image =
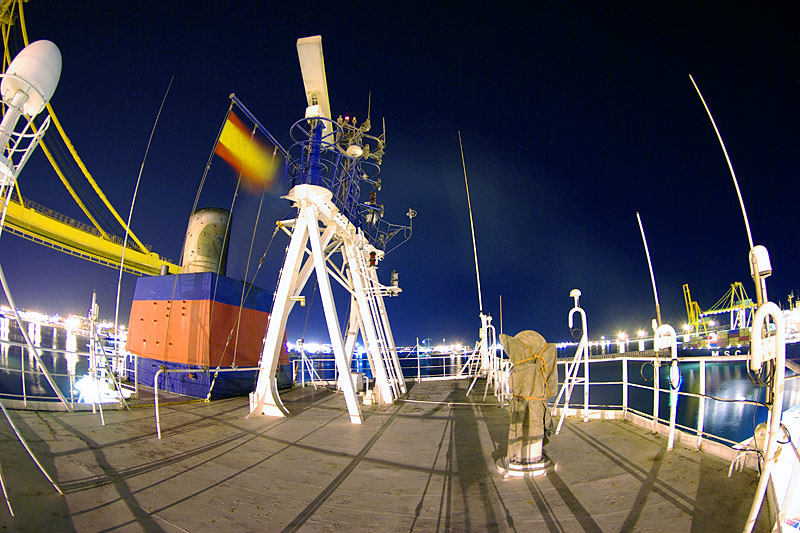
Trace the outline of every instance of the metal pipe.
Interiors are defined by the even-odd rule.
[[[189,373],[204,372],[208,373],[209,369],[202,370],[196,369],[169,369],[163,366],[154,374],[154,399],[155,415],[158,439],[161,439],[160,415],[159,410],[158,379],[161,374],[176,373]],[[259,370],[261,367],[239,367],[235,368],[223,368],[214,371],[223,372],[231,372],[254,371]]]
[[[622,375],[623,387],[622,392],[623,414],[623,419],[627,419],[628,409],[628,363],[627,358],[623,358],[622,363]]]
[[[15,516],[8,495],[5,482],[2,473],[2,468],[0,468],[0,485],[2,488],[3,496],[10,514],[13,518]]]
[[[787,489],[781,509],[786,509],[793,502],[794,494],[800,474],[800,453],[795,445],[794,441],[791,440],[791,436],[784,426],[783,428],[784,432],[788,439],[788,444],[792,449],[794,453],[794,461]]]
[[[154,377],[154,399],[155,415],[157,431],[157,438],[161,440],[160,415],[159,408],[158,385],[158,379],[160,375],[166,368],[162,366],[156,373]]]
[[[21,381],[22,387],[23,403],[27,408],[27,400],[25,382],[25,353],[24,348],[21,352],[20,357]]]

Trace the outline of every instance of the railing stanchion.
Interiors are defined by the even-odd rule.
[[[627,358],[622,358],[622,382],[623,380],[622,389],[622,394],[623,420],[627,419],[628,409],[628,363]]]
[[[702,443],[704,425],[705,407],[706,381],[706,374],[705,361],[701,360],[699,363],[699,393],[701,397],[699,401],[698,413],[696,449],[700,450]]]
[[[657,433],[658,420],[659,414],[659,370],[660,362],[656,353],[654,360],[654,375],[653,379],[654,383],[653,388],[654,393],[653,396],[653,420],[652,433]]]
[[[416,352],[417,354],[417,383],[421,382],[421,375],[420,360],[419,343],[419,339],[417,338]]]

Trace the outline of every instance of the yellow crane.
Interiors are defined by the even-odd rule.
[[[698,303],[692,299],[688,284],[683,285],[684,298],[686,306],[688,323],[697,333],[707,333],[707,326],[711,325],[712,319],[711,317],[725,313],[730,313],[730,329],[740,329],[748,326],[750,317],[748,311],[752,311],[757,306],[748,296],[741,282],[733,282],[725,294],[711,307],[703,312]]]
[[[740,329],[748,326],[751,314],[747,312],[754,310],[757,306],[748,296],[742,283],[737,281],[732,284],[728,290],[713,306],[703,313],[704,316],[709,316],[730,313],[730,329]]]
[[[698,333],[707,333],[707,325],[705,320],[702,316],[702,312],[697,301],[692,300],[690,290],[688,284],[684,284],[683,287],[684,298],[686,307],[688,325],[692,327],[692,331]]]
[[[126,223],[113,207],[69,140],[50,103],[46,106],[52,122],[60,136],[52,140],[49,136],[41,141],[40,147],[66,189],[86,216],[91,222],[91,226],[84,224],[24,199],[16,182],[16,198],[9,205],[4,223],[4,229],[24,238],[90,261],[118,269],[123,257],[122,240],[105,230],[78,195],[50,149],[50,145],[60,140],[69,152],[82,175],[123,232],[127,229],[130,242],[124,251],[125,271],[139,275],[157,275],[161,273],[180,273],[180,266],[154,253],[128,228]],[[12,25],[18,16],[24,46],[29,44],[25,23],[23,5],[26,0],[0,0],[0,25],[4,47],[2,71],[6,70],[12,58],[9,45]]]

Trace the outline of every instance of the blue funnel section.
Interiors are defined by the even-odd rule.
[[[379,173],[385,143],[383,137],[375,137],[365,133],[370,129],[368,120],[359,127],[345,119],[334,121],[323,118],[304,119],[297,121],[289,131],[293,142],[289,149],[285,169],[285,184],[290,189],[298,185],[307,184],[325,187],[331,191],[333,203],[352,224],[363,231],[369,242],[379,250],[386,250],[386,245],[397,235],[404,235],[406,239],[410,237],[410,226],[402,226],[388,223],[383,218],[383,206],[376,203],[376,192],[380,187]],[[326,122],[330,127],[330,133],[325,133]]]

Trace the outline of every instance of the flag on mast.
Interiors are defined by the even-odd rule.
[[[263,191],[268,189],[273,183],[282,159],[276,149],[261,139],[255,136],[254,132],[245,125],[238,116],[230,112],[224,125],[214,152],[241,174],[243,184],[254,191]]]

